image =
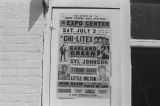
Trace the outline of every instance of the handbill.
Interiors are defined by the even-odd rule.
[[[59,36],[59,52],[58,69],[57,92],[57,97],[60,98],[70,98],[87,97],[110,98],[110,33],[110,22],[109,17],[103,16],[105,15],[87,14],[74,14],[68,13],[70,14],[62,14],[60,15]]]

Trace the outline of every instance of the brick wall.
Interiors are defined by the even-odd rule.
[[[41,0],[0,0],[0,106],[41,106],[41,101],[42,79],[42,63],[43,43],[43,27],[42,4]]]

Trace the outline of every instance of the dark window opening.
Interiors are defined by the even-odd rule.
[[[148,3],[144,2],[146,3],[141,3],[137,2],[131,3],[131,37],[135,39],[158,39],[159,41],[160,37],[160,0],[159,3]],[[147,0],[149,1],[151,0]]]
[[[139,48],[133,47],[131,50],[132,55],[131,60],[132,58],[132,106],[156,106],[160,105],[159,99],[160,97],[160,49],[158,48]]]

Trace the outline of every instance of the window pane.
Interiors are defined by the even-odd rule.
[[[132,92],[132,106],[155,106],[160,105],[159,99],[160,95],[160,49],[158,48],[137,48],[133,47],[131,51],[132,55]]]
[[[133,3],[134,2],[138,2],[141,3],[139,2],[144,3],[156,3],[160,2],[159,0],[129,0]]]
[[[131,32],[132,38],[139,39],[160,39],[160,3],[131,3]]]

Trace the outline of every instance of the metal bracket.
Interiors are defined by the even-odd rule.
[[[51,30],[55,29],[53,25],[53,22],[51,22],[49,28]]]

